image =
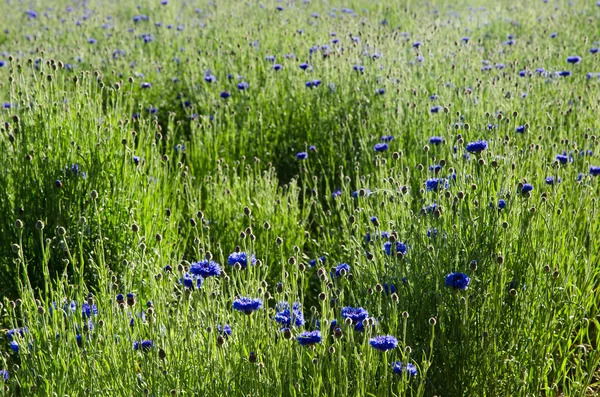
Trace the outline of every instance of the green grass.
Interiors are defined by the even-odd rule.
[[[0,37],[0,165],[0,329],[0,369],[9,371],[0,394],[8,396],[150,395],[305,396],[592,396],[600,393],[600,220],[600,182],[590,167],[599,165],[599,77],[586,74],[600,72],[597,55],[600,8],[590,1],[475,2],[392,2],[357,0],[339,4],[292,2],[183,2],[157,0],[77,3],[57,0],[50,3],[0,4],[6,22]],[[187,289],[180,281],[192,264],[205,258],[219,262],[224,274],[205,279],[201,288]],[[285,333],[274,319],[277,301],[300,302],[306,323]],[[370,314],[361,333],[340,314],[344,306],[363,307]],[[264,307],[249,316],[232,309],[234,299],[241,296],[262,298]],[[390,334],[397,338],[399,347],[382,354],[368,345],[370,337]],[[256,254],[257,264],[244,269],[227,265],[229,255],[237,250]],[[466,291],[446,287],[445,276],[458,271],[471,277]],[[321,330],[322,342],[308,348],[295,339],[302,331]],[[407,243],[407,255],[387,256],[383,246],[386,241]],[[416,365],[417,376],[393,374],[392,362]],[[485,139],[487,150],[465,157],[467,143]],[[428,192],[425,182],[432,177],[448,179],[448,187]],[[14,339],[19,351],[12,351],[8,329],[28,328]],[[135,293],[136,305],[118,304],[116,296]],[[373,145],[392,134],[388,151],[376,152]],[[330,269],[345,262],[350,273],[335,278]],[[133,342],[152,339],[150,351],[133,350]],[[98,313],[82,317],[83,302],[96,304]],[[284,68],[277,72],[265,57],[272,55]],[[223,323],[233,328],[229,338],[219,335]],[[524,182],[534,185],[531,194],[518,193]],[[572,160],[563,165],[555,158],[564,151]],[[572,54],[583,57],[577,65],[566,63]],[[439,146],[428,143],[432,135],[445,139]],[[340,328],[336,337],[329,327],[334,318]],[[308,89],[305,82],[319,79],[320,86]],[[573,72],[569,77],[555,76],[561,69]],[[308,152],[307,160],[297,160],[297,152]],[[550,175],[561,183],[546,184]],[[217,82],[204,81],[209,72]]]

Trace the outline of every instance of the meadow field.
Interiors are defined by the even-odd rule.
[[[595,0],[455,0],[337,0],[121,0],[3,0],[0,11],[0,396],[360,396],[598,396],[600,392],[600,3]]]

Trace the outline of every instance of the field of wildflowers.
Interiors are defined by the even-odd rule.
[[[188,0],[78,0],[26,1],[6,0],[0,6],[0,273],[0,396],[597,396],[600,392],[600,204],[600,2],[586,0],[456,1]]]

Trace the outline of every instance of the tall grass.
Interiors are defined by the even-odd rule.
[[[597,52],[600,8],[589,2],[407,2],[217,2],[56,2],[0,5],[0,12],[11,20],[0,35],[0,165],[0,283],[1,303],[0,380],[3,395],[57,395],[402,396],[597,395],[600,387],[599,319],[600,247],[598,156],[599,69]],[[189,273],[194,263],[206,259],[218,262],[224,272],[190,288]],[[282,301],[299,303],[305,322],[286,329],[274,319]],[[263,307],[248,315],[232,308],[238,297],[262,298]],[[371,337],[392,334],[399,346],[385,353],[370,346]],[[228,265],[230,254],[240,251],[256,257],[254,266]],[[321,343],[303,347],[296,339],[303,331],[321,330]],[[349,306],[369,311],[365,321],[344,320],[341,310]],[[459,272],[470,279],[467,289],[448,287],[446,276]],[[485,139],[486,150],[468,153],[467,143]],[[566,62],[574,54],[582,58],[576,65]],[[374,150],[384,139],[388,150]],[[397,241],[407,246],[396,255]],[[395,362],[405,370],[394,373]]]

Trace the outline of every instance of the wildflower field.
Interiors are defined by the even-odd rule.
[[[0,8],[0,396],[597,396],[600,391],[600,6],[595,0],[465,1],[186,0],[77,0],[27,1],[5,0]]]

